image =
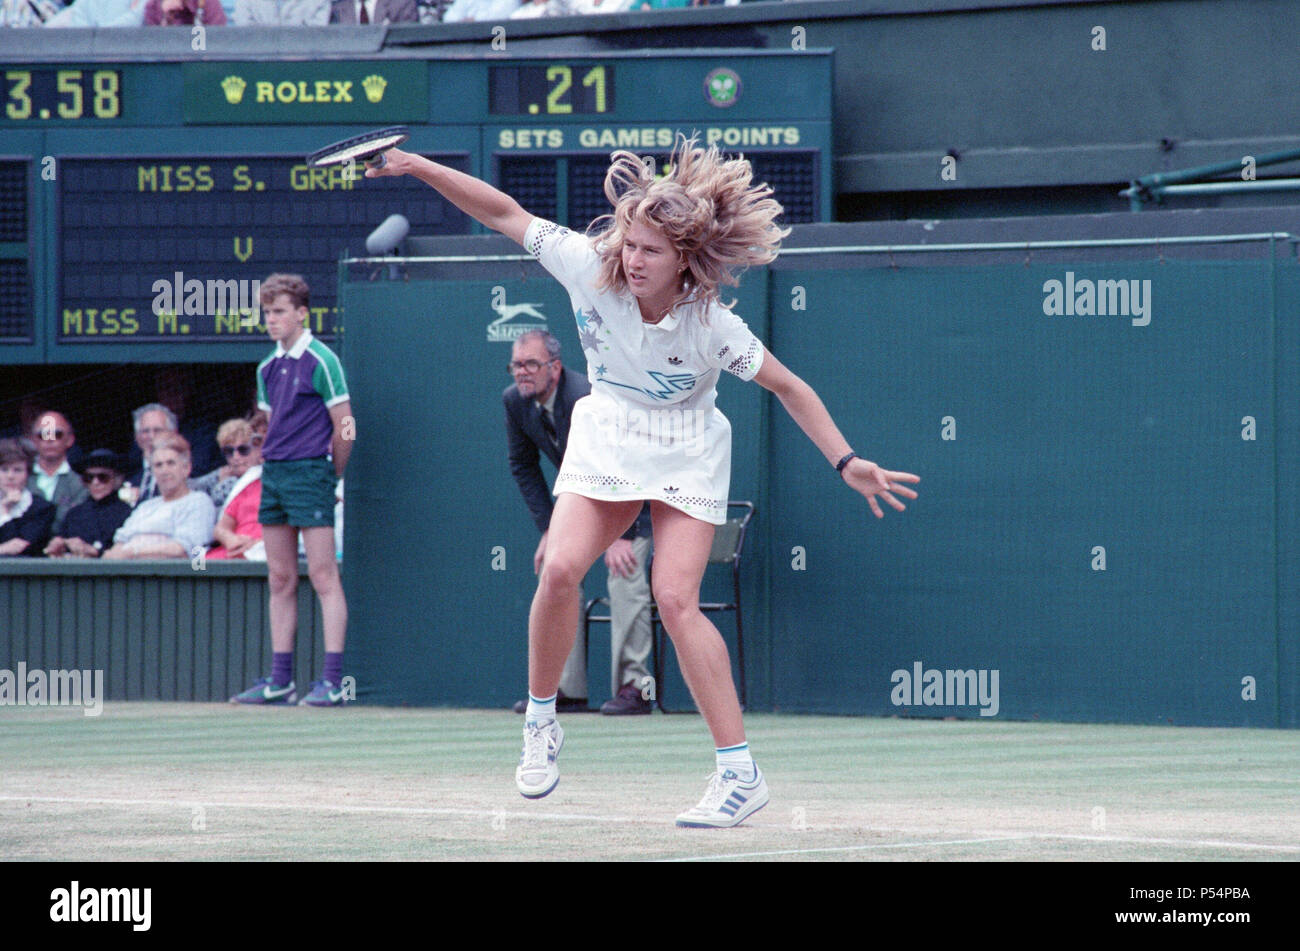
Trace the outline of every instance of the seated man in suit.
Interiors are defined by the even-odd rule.
[[[47,411],[40,414],[32,428],[31,439],[36,449],[37,458],[27,481],[27,488],[56,506],[56,514],[52,531],[54,535],[60,534],[69,510],[88,498],[88,491],[70,465],[68,454],[76,442],[75,431],[63,413]]]
[[[586,377],[566,370],[560,361],[560,342],[546,330],[527,332],[515,341],[508,370],[515,382],[503,392],[511,471],[542,536],[534,557],[534,570],[539,573],[545,556],[548,528],[554,504],[539,462],[544,453],[558,469],[565,450],[573,405],[591,391]],[[646,663],[651,650],[650,587],[645,571],[651,547],[649,507],[647,503],[628,532],[606,551],[611,609],[612,686],[615,696],[600,708],[606,715],[649,714],[652,704],[642,692],[649,679]],[[557,709],[586,710],[586,674],[583,638],[578,636],[565,666],[557,700]],[[526,701],[518,702],[514,712],[525,713]]]
[[[329,22],[333,24],[346,25],[362,25],[373,24],[378,25],[403,22],[418,22],[418,12],[415,0],[332,0]]]

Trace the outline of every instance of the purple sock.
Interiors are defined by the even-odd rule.
[[[277,686],[286,686],[293,681],[293,651],[288,652],[273,652],[273,667],[271,677],[272,683]]]
[[[341,685],[341,678],[343,652],[326,652],[324,666],[323,679],[328,681],[336,687]]]

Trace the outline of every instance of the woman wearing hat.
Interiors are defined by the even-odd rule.
[[[124,464],[117,454],[107,449],[96,449],[75,466],[91,497],[68,511],[61,535],[53,538],[44,551],[51,557],[98,557],[112,545],[113,535],[131,513],[131,506],[117,496],[125,476]]]

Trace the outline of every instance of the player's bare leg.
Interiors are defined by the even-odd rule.
[[[676,824],[681,827],[725,828],[737,825],[767,804],[770,798],[764,776],[750,755],[726,646],[717,629],[699,609],[699,592],[716,528],[662,502],[651,501],[656,554],[651,584],[656,604],[676,650],[682,673],[714,739],[716,770],[710,775],[704,795],[697,805],[677,816]]]
[[[732,677],[729,654],[718,629],[699,609],[699,591],[713,541],[715,527],[659,501],[651,501],[656,554],[653,564],[652,592],[663,622],[672,640],[683,676],[718,748],[734,746],[745,742],[742,714]]]
[[[556,693],[567,656],[573,647],[581,602],[581,582],[594,562],[634,521],[641,506],[641,501],[611,502],[594,500],[568,492],[558,495],[547,535],[547,547],[529,619],[529,692],[535,698],[551,697]]]
[[[559,782],[558,757],[565,735],[554,715],[555,696],[567,657],[575,641],[581,581],[594,561],[634,522],[641,502],[603,502],[568,493],[560,493],[551,517],[538,585],[530,613],[529,634],[529,698],[523,730],[523,747],[516,773],[516,786],[522,795],[533,800],[548,795]]]

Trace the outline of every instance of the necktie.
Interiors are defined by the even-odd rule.
[[[359,20],[360,24],[369,24],[370,20],[366,8],[365,0],[360,0],[360,9]]]
[[[551,412],[543,407],[541,411],[541,422],[542,426],[553,446],[558,450],[558,435],[554,423]]]
[[[141,483],[141,489],[137,504],[150,498],[153,492],[154,484],[148,460],[146,458]]]

